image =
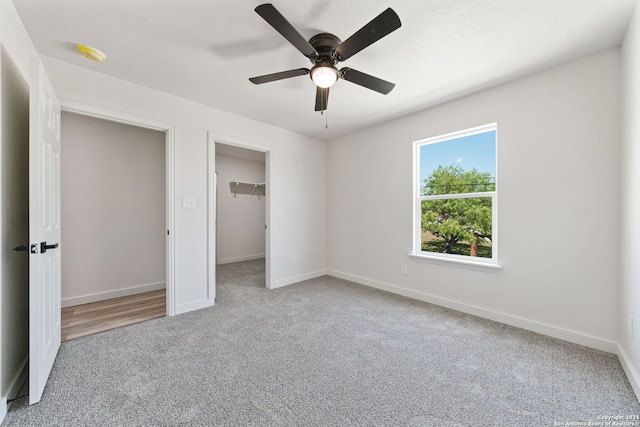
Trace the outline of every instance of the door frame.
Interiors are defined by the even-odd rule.
[[[208,286],[210,295],[215,295],[216,287],[216,208],[217,194],[215,162],[215,144],[218,143],[261,152],[265,154],[265,180],[266,184],[265,211],[265,288],[270,289],[275,289],[273,261],[274,257],[273,240],[274,208],[274,186],[273,167],[274,157],[273,148],[248,142],[225,136],[217,135],[209,131],[207,135],[208,161],[208,244]]]
[[[61,108],[63,112],[71,113],[133,126],[159,131],[165,133],[165,192],[166,208],[165,215],[167,235],[166,240],[166,316],[174,316],[176,311],[175,266],[175,128],[173,124],[131,114],[112,110],[67,99],[60,98]]]

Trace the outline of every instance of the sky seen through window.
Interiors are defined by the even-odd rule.
[[[495,146],[496,130],[456,138],[424,145],[420,147],[420,184],[436,169],[440,166],[448,166],[453,165],[461,167],[467,172],[475,168],[479,172],[489,172],[491,177],[495,178],[496,174],[496,161]]]

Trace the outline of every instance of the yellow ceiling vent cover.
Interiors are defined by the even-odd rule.
[[[88,59],[93,61],[100,62],[106,62],[106,55],[98,50],[87,46],[81,45],[77,45],[78,50]]]

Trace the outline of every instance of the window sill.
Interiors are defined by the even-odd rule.
[[[474,270],[496,272],[503,269],[501,265],[474,261],[458,258],[448,258],[441,256],[433,256],[425,254],[420,254],[410,253],[409,257],[416,261],[432,263],[452,267],[466,268]]]

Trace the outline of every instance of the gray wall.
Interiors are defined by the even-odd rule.
[[[608,351],[615,352],[618,328],[617,291],[619,259],[620,168],[620,49],[611,49],[525,77],[331,142],[329,147],[328,260],[330,272],[346,278]],[[414,260],[408,256],[412,249],[412,142],[418,140],[497,121],[497,145],[499,260],[503,270],[490,272]],[[401,265],[408,265],[408,275],[401,275]]]
[[[217,246],[216,251],[217,263],[220,264],[260,258],[265,256],[265,197],[261,197],[238,194],[234,198],[230,190],[229,181],[240,181],[258,183],[265,183],[265,163],[223,155],[216,155],[216,170],[218,174],[217,221]]]
[[[1,396],[7,395],[28,359],[29,331],[29,311],[28,252],[14,252],[11,248],[29,243],[28,221],[29,215],[28,184],[29,104],[29,86],[4,48],[0,52],[1,146],[0,156],[1,162],[0,169],[2,173],[0,181],[1,194],[0,223],[2,240],[1,255],[1,318],[2,372]]]
[[[640,163],[640,9],[637,9],[631,22],[623,44],[622,90],[623,106],[622,147],[622,199],[621,266],[619,301],[619,339],[620,349],[624,354],[623,365],[628,375],[634,379],[630,382],[640,398],[640,264],[638,255],[640,238]],[[629,318],[633,319],[633,335],[629,329]]]
[[[28,152],[28,90],[29,58],[36,55],[35,49],[26,32],[11,2],[0,1],[0,112],[0,177],[2,192],[1,197],[0,246],[0,329],[2,350],[0,352],[0,423],[6,412],[5,400],[17,393],[27,367],[28,355],[28,289],[26,264],[28,260],[14,257],[11,249],[16,246],[16,239],[22,244],[27,243],[28,236],[25,227],[28,211],[25,205],[28,171],[21,160]],[[14,167],[13,161],[23,166]],[[15,203],[15,207],[7,206]]]
[[[174,273],[176,314],[210,306],[208,259],[208,187],[207,183],[208,163],[208,132],[212,132],[217,141],[257,147],[271,153],[272,176],[271,221],[273,237],[271,257],[272,286],[278,287],[326,274],[326,205],[327,195],[326,164],[327,146],[325,142],[228,113],[93,71],[86,68],[50,58],[44,58],[43,63],[60,99],[98,106],[104,109],[173,124],[175,137],[174,162],[174,225],[175,258]],[[182,208],[182,197],[196,198],[196,209]],[[292,256],[298,261],[291,263]]]
[[[101,300],[165,287],[165,241],[166,237],[165,204],[165,133],[70,113],[62,113],[62,120],[62,268],[62,305],[66,306]]]

